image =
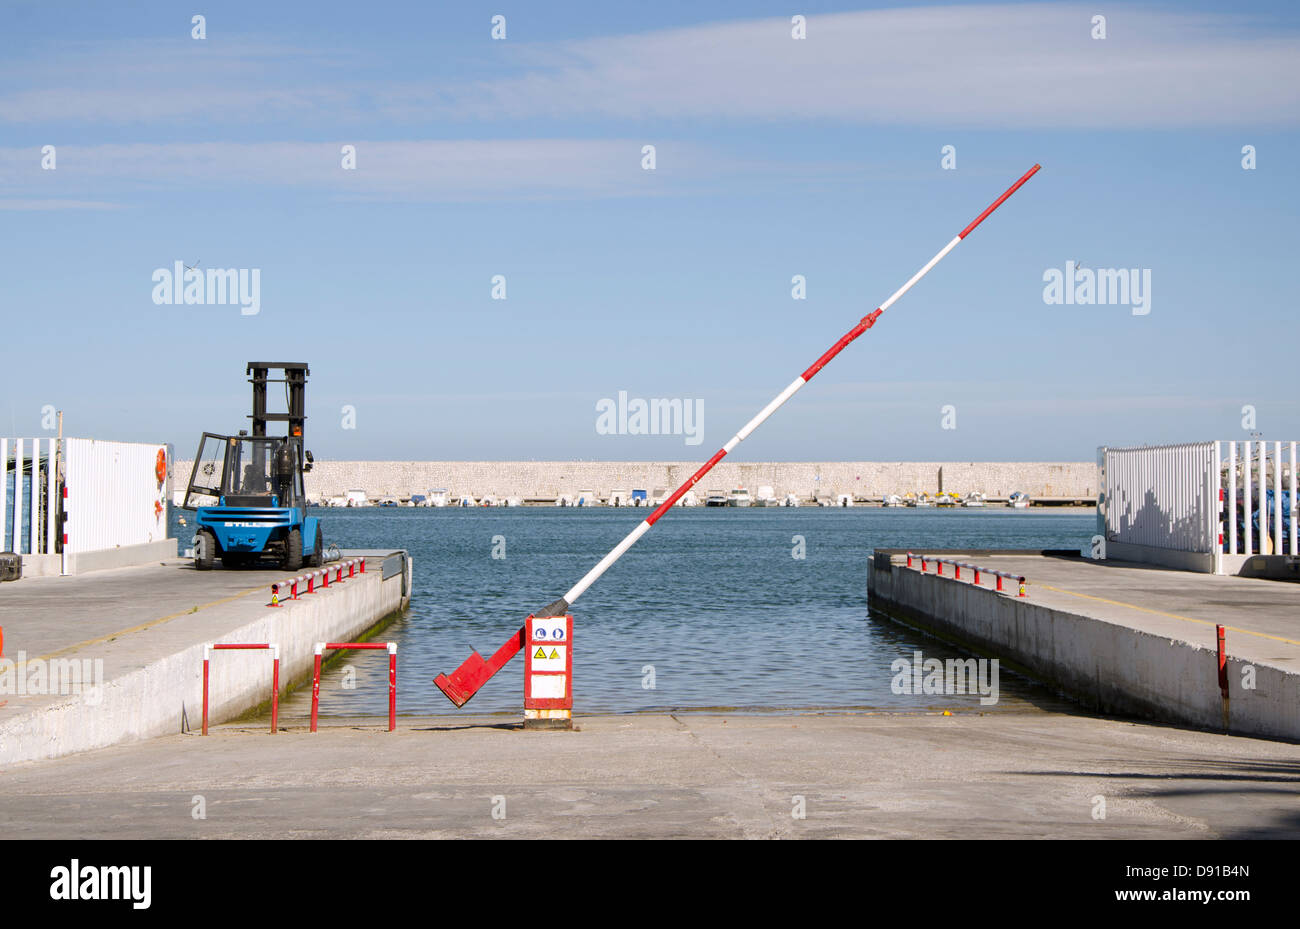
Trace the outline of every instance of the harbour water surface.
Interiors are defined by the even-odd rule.
[[[837,709],[994,711],[1033,704],[1054,710],[1067,705],[1056,694],[1002,670],[998,705],[981,707],[978,695],[935,696],[894,693],[891,663],[921,650],[926,658],[966,657],[961,652],[874,614],[867,609],[866,570],[873,548],[1085,548],[1096,524],[1092,513],[1063,511],[768,508],[732,509],[674,509],[575,604],[575,712],[625,712],[728,708],[753,712],[798,709]],[[488,656],[534,611],[562,594],[646,515],[644,509],[501,508],[489,509],[320,509],[327,540],[345,548],[407,547],[415,562],[411,610],[379,637],[399,643],[399,714],[520,713],[523,661],[516,659],[458,712],[430,681],[438,672],[452,672],[474,649]],[[387,711],[387,663],[375,653],[356,652],[331,665],[322,678],[321,716],[385,715]],[[281,703],[281,717],[289,722],[309,712],[309,694],[304,687]]]

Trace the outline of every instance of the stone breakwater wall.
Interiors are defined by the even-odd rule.
[[[657,497],[671,491],[698,469],[700,462],[516,461],[318,461],[306,478],[306,491],[311,498],[342,495],[349,490],[364,490],[369,498],[402,497],[444,488],[456,496],[516,496],[526,499],[550,499],[589,490],[606,499],[612,491],[642,489]],[[721,462],[694,489],[701,499],[707,491],[744,487],[753,493],[761,486],[770,485],[779,498],[790,492],[804,498],[850,494],[859,499],[879,498],[890,493],[978,492],[991,497],[1005,497],[1018,490],[1037,498],[1096,498],[1098,472],[1094,462],[783,462],[747,463]],[[176,461],[175,486],[182,490],[188,481],[192,461]]]

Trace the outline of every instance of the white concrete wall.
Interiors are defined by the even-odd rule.
[[[1018,489],[1035,497],[1097,497],[1097,469],[1094,462],[788,462],[740,463],[723,461],[713,469],[697,489],[772,486],[779,498],[790,492],[803,497],[849,493],[857,497],[881,497],[888,493],[927,492],[943,491],[1005,497]],[[364,488],[370,497],[403,496],[436,488],[449,488],[452,500],[467,493],[477,498],[487,495],[550,499],[590,488],[603,498],[618,489],[673,490],[697,470],[701,462],[575,462],[319,461],[305,479],[307,492],[326,496],[341,495],[350,489]],[[187,485],[192,461],[176,462],[177,487]]]
[[[925,574],[896,565],[888,572],[873,564],[868,575],[871,606],[976,651],[1020,666],[1088,706],[1105,713],[1136,715],[1215,730],[1222,726],[1222,705],[1217,685],[1217,652],[1184,641],[1044,606],[949,578]],[[1229,682],[1240,682],[1245,663],[1256,667],[1256,690],[1231,686],[1231,732],[1300,740],[1300,676],[1260,661],[1245,662],[1229,658]]]

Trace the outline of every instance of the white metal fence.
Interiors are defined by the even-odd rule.
[[[1226,441],[1226,456],[1223,460],[1223,519],[1226,524],[1226,538],[1221,537],[1222,550],[1229,555],[1252,554],[1300,555],[1300,541],[1297,536],[1297,441]]]
[[[166,479],[159,481],[156,471],[159,454],[164,456],[165,467],[171,465],[166,446],[70,438],[64,440],[66,496],[65,500],[67,551],[76,553],[158,541],[167,537],[167,507]]]
[[[1297,536],[1297,441],[1226,440],[1176,445],[1099,449],[1100,478],[1099,527],[1107,541],[1212,556],[1215,571],[1222,571],[1221,555],[1300,555],[1300,540]]]
[[[170,476],[170,453],[166,445],[115,442],[70,438],[0,438],[0,550],[29,555],[89,552],[157,541],[167,538],[167,487]],[[160,454],[165,478],[158,479]]]
[[[0,550],[31,554],[54,554],[58,549],[57,518],[51,518],[51,514],[57,514],[57,490],[55,461],[56,440],[52,438],[0,438]]]

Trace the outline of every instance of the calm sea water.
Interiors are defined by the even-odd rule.
[[[927,658],[961,657],[953,648],[875,615],[867,607],[867,564],[873,548],[1084,548],[1096,522],[1091,512],[796,508],[674,509],[574,605],[575,711],[618,712],[727,707],[757,712],[789,708],[979,709],[977,696],[916,696],[891,693],[891,662],[921,649]],[[519,715],[524,661],[518,657],[458,712],[430,681],[439,672],[452,672],[474,648],[487,657],[519,627],[527,614],[561,595],[644,517],[646,510],[553,508],[447,509],[364,508],[320,510],[327,540],[345,548],[408,548],[414,560],[414,587],[410,611],[379,637],[399,642],[399,714],[505,713]],[[351,653],[322,676],[321,715],[386,715],[386,662],[374,653]],[[1063,705],[1054,694],[1002,671],[1000,708]],[[307,715],[310,695],[303,689],[281,704],[285,718]],[[804,558],[794,557],[801,538]]]

